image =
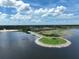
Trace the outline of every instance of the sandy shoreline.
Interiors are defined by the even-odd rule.
[[[69,46],[71,43],[71,42],[65,39],[63,39],[67,41],[66,42],[65,44],[53,45],[45,44],[39,41],[41,38],[39,38],[35,40],[35,42],[36,44],[41,46],[46,47],[52,48],[52,47],[56,48],[60,48]]]
[[[71,43],[69,40],[65,39],[63,39],[67,42],[65,44],[53,45],[45,44],[39,41],[43,36],[40,35],[34,32],[29,31],[30,33],[37,36],[38,37],[35,41],[36,44],[43,47],[54,48],[58,48],[67,47],[72,44]]]
[[[0,32],[8,32],[17,31],[19,30],[0,30]]]

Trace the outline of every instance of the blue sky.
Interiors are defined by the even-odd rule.
[[[79,0],[0,0],[0,25],[12,25],[10,24],[15,25],[25,25],[30,24],[28,25],[33,24],[52,24],[50,25],[57,24],[79,24],[78,22],[79,20],[79,6],[78,8],[79,4]]]

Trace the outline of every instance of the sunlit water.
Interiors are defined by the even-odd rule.
[[[28,34],[21,32],[0,32],[0,59],[79,59],[79,29],[71,29],[68,31],[73,33],[69,35],[65,35],[65,39],[66,38],[72,42],[72,43],[69,47],[63,48],[49,48],[41,47],[35,44],[34,41],[36,38],[36,37],[30,34]]]

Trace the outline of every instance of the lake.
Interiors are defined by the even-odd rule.
[[[73,34],[65,35],[64,37],[72,42],[72,43],[69,47],[61,48],[47,48],[39,46],[34,43],[34,41],[36,38],[36,37],[30,34],[27,34],[23,32],[0,32],[0,59],[79,59],[79,29],[68,29],[70,30],[66,30],[68,31],[72,33]]]

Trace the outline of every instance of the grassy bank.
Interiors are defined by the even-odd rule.
[[[67,42],[63,39],[65,38],[55,37],[45,37],[45,36],[39,40],[41,42],[45,44],[49,44],[54,45],[63,44]]]

